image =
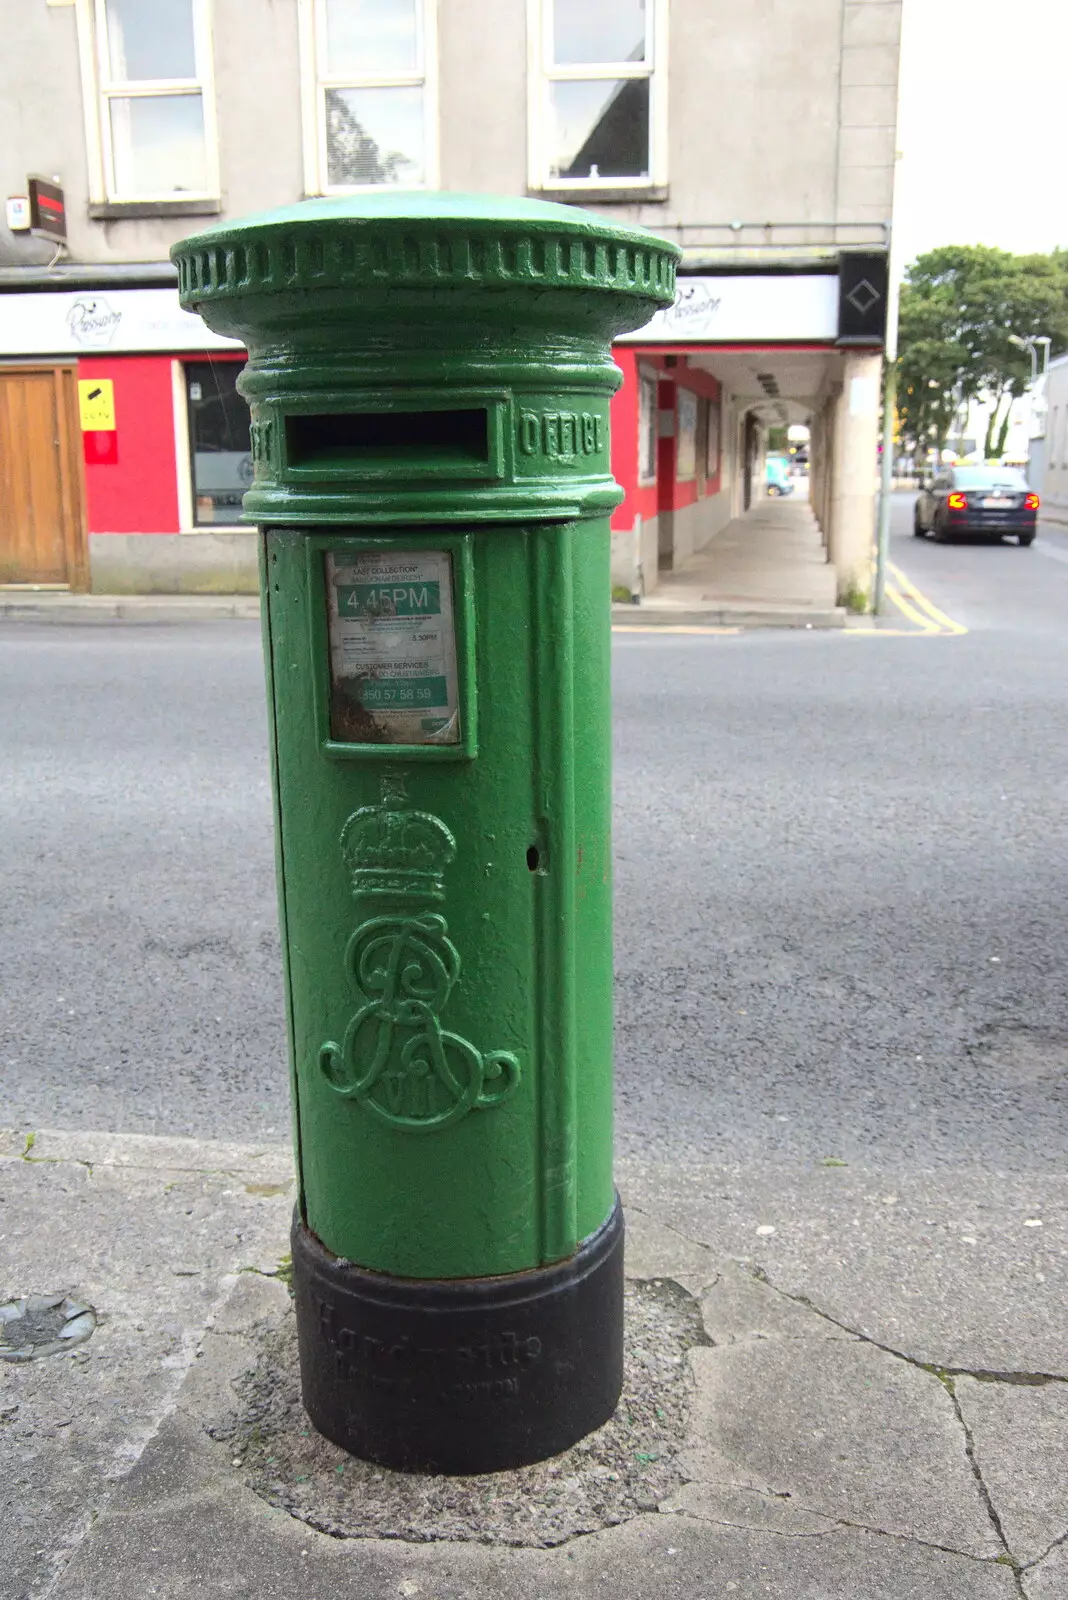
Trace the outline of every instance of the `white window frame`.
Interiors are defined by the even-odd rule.
[[[589,192],[627,191],[664,188],[667,183],[668,127],[668,0],[647,0],[647,61],[633,63],[554,64],[552,28],[553,0],[528,0],[528,187],[533,190]],[[596,79],[647,78],[649,82],[649,176],[595,177],[567,178],[550,173],[552,125],[551,94],[554,81],[587,81]],[[581,4],[583,0],[569,0],[573,4]]]
[[[171,361],[171,381],[179,532],[185,534],[201,532],[196,522],[193,501],[193,464],[188,415],[188,397],[184,358],[174,357]]]
[[[437,0],[416,0],[422,48],[420,70],[409,73],[369,73],[365,75],[332,75],[320,71],[320,45],[317,0],[298,0],[298,15],[304,171],[304,188],[307,196],[347,193],[379,192],[392,186],[379,184],[332,186],[328,184],[325,101],[327,88],[385,88],[422,87],[424,99],[425,177],[421,187],[429,190],[439,187],[440,147],[438,109]]]
[[[193,24],[196,76],[192,78],[119,81],[112,79],[107,44],[105,0],[74,0],[77,10],[78,38],[89,176],[89,198],[92,203],[137,204],[164,204],[170,202],[218,201],[221,192],[213,61],[211,0],[190,0]],[[204,189],[132,193],[120,191],[116,183],[109,102],[113,98],[141,98],[173,94],[198,94],[201,99],[204,123],[207,185]]]
[[[710,483],[718,477],[722,485],[723,464],[722,459],[722,421],[722,394],[716,398],[708,397],[705,402],[704,476],[706,483]],[[713,425],[716,447],[714,469],[711,464],[710,444],[713,438]]]
[[[698,449],[699,414],[700,410],[699,397],[696,392],[681,384],[675,384],[676,400],[675,423],[676,448],[675,453],[675,477],[677,482],[696,482],[699,468]],[[692,462],[681,460],[685,435],[687,454],[690,454],[692,440]],[[693,426],[684,428],[684,413]]]
[[[639,367],[637,373],[638,394],[637,417],[638,444],[637,481],[639,486],[646,487],[656,484],[659,452],[659,377],[657,373],[646,368]],[[652,472],[646,470],[647,448],[651,444]]]

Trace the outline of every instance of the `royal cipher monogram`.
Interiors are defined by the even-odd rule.
[[[517,1056],[505,1050],[484,1051],[441,1024],[440,1016],[460,975],[460,958],[438,906],[444,899],[444,872],[456,855],[456,841],[441,819],[427,812],[406,809],[402,780],[384,778],[381,805],[358,809],[345,824],[340,843],[356,899],[374,912],[359,923],[348,942],[344,963],[360,1003],[340,1043],[328,1040],[319,1051],[319,1066],[328,1083],[340,1096],[356,1099],[375,1116],[394,1127],[415,1132],[445,1128],[473,1110],[499,1106],[515,1091],[521,1074]]]

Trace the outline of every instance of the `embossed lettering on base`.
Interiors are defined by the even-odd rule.
[[[318,1295],[316,1306],[319,1337],[332,1347],[334,1371],[341,1382],[365,1389],[417,1398],[433,1392],[438,1398],[464,1402],[491,1400],[517,1396],[522,1392],[524,1375],[544,1359],[543,1340],[537,1335],[505,1330],[481,1341],[456,1340],[432,1343],[403,1336],[387,1341],[344,1323],[331,1300]]]
[[[326,1041],[319,1052],[319,1066],[333,1089],[345,1098],[354,1098],[385,1123],[411,1132],[430,1131],[448,1126],[472,1111],[501,1105],[516,1089],[521,1074],[517,1056],[502,1049],[484,1052],[458,1034],[443,1027],[439,1018],[460,975],[460,955],[448,935],[446,919],[435,906],[444,900],[444,872],[456,855],[456,840],[441,819],[430,813],[404,809],[403,781],[385,777],[380,806],[360,808],[346,821],[340,842],[356,899],[377,912],[359,923],[346,948],[345,965],[361,1003],[349,1023],[342,1042]]]

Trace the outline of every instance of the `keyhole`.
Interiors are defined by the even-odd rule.
[[[531,872],[535,872],[539,870],[540,862],[540,854],[537,846],[533,845],[527,849],[526,856],[526,860],[528,868]]]

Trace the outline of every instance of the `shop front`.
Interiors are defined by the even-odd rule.
[[[242,592],[256,589],[255,538],[240,522],[241,497],[252,478],[248,410],[235,388],[245,355],[240,346],[209,333],[198,319],[182,311],[172,286],[67,287],[0,294],[0,411],[5,507],[0,512],[0,582],[91,589],[98,592]]]
[[[638,601],[755,505],[762,495],[768,431],[804,423],[819,441],[811,501],[829,560],[835,565],[841,591],[865,586],[874,523],[879,370],[885,331],[886,253],[857,251],[785,268],[765,264],[679,274],[675,303],[635,333],[622,336],[613,352],[625,380],[613,402],[613,468],[626,496],[613,518],[613,591],[616,598]]]

